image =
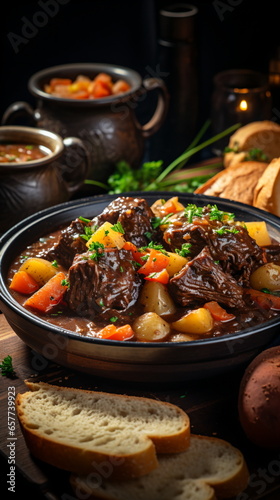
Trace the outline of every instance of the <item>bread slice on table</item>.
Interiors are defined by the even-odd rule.
[[[159,457],[159,467],[146,476],[126,481],[115,481],[110,478],[104,478],[101,474],[77,476],[72,474],[70,480],[74,492],[78,498],[98,498],[110,500],[212,500],[216,498],[223,499],[235,497],[241,493],[247,486],[249,475],[248,469],[242,453],[226,441],[219,438],[191,435],[190,445],[186,451],[174,455],[163,455]]]
[[[61,469],[73,472],[87,474],[93,471],[96,465],[106,462],[110,465],[112,476],[121,477],[136,477],[144,475],[158,467],[157,453],[175,453],[184,451],[190,444],[190,424],[188,415],[178,407],[172,404],[147,398],[112,394],[56,386],[45,383],[28,383],[29,391],[16,396],[16,410],[26,444],[33,456]]]
[[[258,208],[262,209],[271,213],[275,215],[280,216],[280,157],[273,159],[263,173],[258,182],[255,188],[254,193],[253,205]]]
[[[253,206],[254,192],[255,188],[260,178],[265,171],[268,165],[267,163],[254,161],[244,161],[227,168],[215,175],[194,191],[195,193],[208,195],[211,196],[215,196],[245,203]]]
[[[266,155],[267,159],[266,161],[270,162],[274,158],[280,156],[280,125],[272,121],[267,120],[252,122],[241,127],[230,136],[228,147],[235,150],[224,154],[224,166],[227,168],[236,162],[236,156],[238,162],[244,161],[246,154],[242,158],[241,153],[247,152],[253,149],[259,149]]]

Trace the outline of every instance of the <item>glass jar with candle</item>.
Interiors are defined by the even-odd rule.
[[[269,88],[269,83],[266,76],[256,71],[244,69],[239,70],[228,70],[216,74],[213,81],[214,85],[211,104],[211,112],[212,130],[213,134],[217,134],[232,125],[239,123],[242,125],[256,121],[261,121],[267,119],[271,119],[271,94]],[[221,154],[229,139],[226,137],[215,144],[215,154]]]

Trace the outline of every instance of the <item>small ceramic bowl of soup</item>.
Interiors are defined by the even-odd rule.
[[[81,187],[87,175],[89,164],[88,156],[82,141],[74,137],[70,137],[63,139],[57,134],[41,129],[19,126],[1,126],[0,131],[0,233],[2,233],[24,218],[46,208],[69,200],[74,193]]]

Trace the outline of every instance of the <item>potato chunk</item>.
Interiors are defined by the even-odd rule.
[[[106,221],[94,232],[86,244],[89,249],[91,243],[97,242],[102,244],[106,247],[109,247],[121,249],[125,245],[125,240],[121,232],[115,230],[115,226],[109,222]]]
[[[45,259],[38,257],[33,257],[25,260],[20,267],[18,271],[24,271],[28,273],[38,283],[42,286],[51,278],[58,272],[58,268],[49,261]]]
[[[170,277],[174,276],[177,273],[188,263],[188,259],[174,252],[167,252],[169,257],[169,262],[166,268]]]
[[[267,229],[267,226],[265,221],[259,221],[253,222],[255,221],[251,222],[246,222],[245,224],[249,234],[256,242],[259,246],[263,246],[270,245],[271,243],[271,239]]]
[[[147,342],[165,341],[168,337],[170,332],[170,325],[157,314],[154,312],[148,312],[138,317],[134,322],[132,326],[134,332],[138,341]]]
[[[261,290],[265,288],[271,291],[280,290],[280,266],[273,263],[267,263],[255,270],[252,274],[250,278],[250,283],[252,287],[257,290]]]
[[[206,309],[202,307],[191,311],[178,320],[172,323],[171,327],[183,333],[187,333],[196,335],[200,335],[205,334],[210,331],[214,327],[214,322],[211,313]]]
[[[154,281],[147,281],[144,285],[140,297],[140,302],[144,307],[144,312],[154,312],[160,316],[172,314],[177,310],[174,303],[165,286],[161,283]]]

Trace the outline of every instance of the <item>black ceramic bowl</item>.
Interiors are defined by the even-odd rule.
[[[73,369],[108,378],[135,381],[156,381],[160,382],[199,379],[236,369],[246,364],[262,350],[276,340],[279,334],[280,316],[253,328],[249,328],[239,333],[203,340],[175,343],[141,343],[104,340],[80,336],[76,333],[54,326],[30,313],[16,302],[11,295],[6,285],[6,278],[8,269],[14,258],[30,244],[62,224],[67,224],[80,215],[90,218],[100,213],[116,195],[103,195],[65,203],[37,213],[21,222],[2,237],[0,260],[0,301],[1,309],[10,325],[16,333],[27,345],[50,361]],[[268,213],[243,204],[201,195],[185,194],[178,197],[183,204],[192,203],[202,206],[206,204],[217,204],[221,210],[235,212],[236,220],[255,221],[265,220],[272,237],[280,242],[280,219]],[[126,195],[144,196],[151,205],[156,199],[172,197],[174,193],[156,192],[152,193],[130,193]]]

